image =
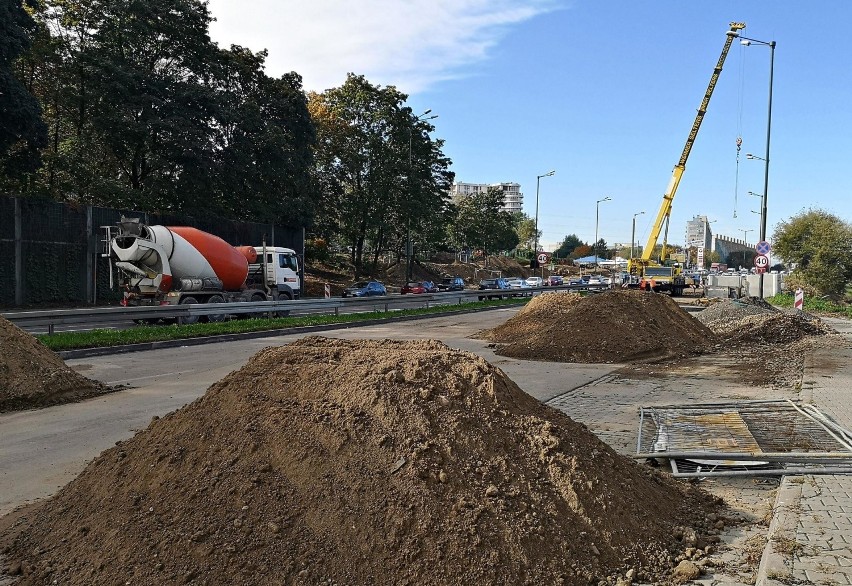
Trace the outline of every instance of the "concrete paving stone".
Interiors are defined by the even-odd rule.
[[[805,570],[805,579],[812,584],[837,585],[849,585],[850,583],[848,576],[842,574],[832,573],[830,574],[823,572],[813,569],[815,570]]]

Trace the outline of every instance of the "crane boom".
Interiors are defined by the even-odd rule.
[[[640,264],[645,267],[650,260],[654,250],[664,222],[668,223],[674,197],[685,169],[686,163],[707,110],[709,103],[733,40],[737,36],[739,31],[745,28],[745,23],[731,22],[729,30],[726,34],[726,39],[720,56],[712,74],[704,96],[694,121],[678,163],[674,168],[673,173],[663,198],[661,206],[645,247],[643,251]],[[666,259],[666,241],[661,252],[660,263]]]

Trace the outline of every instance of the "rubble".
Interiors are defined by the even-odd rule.
[[[285,346],[264,349],[185,408],[151,422],[147,429],[101,454],[74,480],[53,497],[25,513],[2,538],[0,549],[20,574],[19,584],[161,584],[165,583],[256,584],[586,584],[628,576],[638,582],[665,582],[690,543],[684,535],[706,535],[722,504],[696,487],[681,483],[616,453],[582,425],[524,393],[501,371],[474,354],[450,349],[439,342],[351,341],[310,337]]]

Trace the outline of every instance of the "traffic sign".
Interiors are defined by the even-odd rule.
[[[537,260],[538,260],[540,264],[545,264],[548,262],[549,258],[549,254],[547,253],[539,253]]]
[[[762,267],[756,267],[755,270],[756,274],[762,274],[766,273],[767,269],[768,268]]]
[[[769,242],[765,241],[761,241],[756,244],[755,249],[758,255],[768,256],[771,249]]]
[[[754,259],[754,267],[766,269],[769,265],[769,257],[764,255],[757,255]]]

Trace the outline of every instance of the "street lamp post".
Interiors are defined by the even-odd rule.
[[[634,252],[635,240],[635,231],[636,217],[645,213],[645,211],[641,211],[633,215],[632,226],[631,250],[631,257],[630,255],[631,261],[635,256]]]
[[[735,34],[741,39],[741,44],[748,46],[752,43],[770,47],[770,60],[769,81],[767,126],[765,152],[765,156],[763,159],[765,167],[764,182],[764,188],[761,207],[760,242],[766,241],[767,209],[768,186],[769,174],[770,150],[771,123],[772,113],[773,80],[774,74],[774,57],[776,42],[772,41],[767,42],[745,37],[736,32]],[[759,297],[763,299],[764,288],[762,274],[759,280]],[[760,158],[753,156],[749,157],[747,153],[747,158]]]
[[[599,214],[599,203],[607,201],[611,201],[611,198],[608,196],[604,198],[596,201],[596,216],[595,239],[594,245],[595,259],[595,266],[598,267],[598,236]]]
[[[534,244],[534,248],[533,252],[534,258],[537,258],[538,252],[538,237],[539,233],[538,228],[539,202],[540,178],[552,176],[555,174],[555,170],[552,170],[542,175],[537,175],[536,194],[535,228]]]
[[[413,140],[413,130],[415,125],[419,122],[438,118],[438,115],[427,116],[432,110],[428,109],[420,115],[414,118],[409,128],[409,204],[414,199],[413,180],[412,182],[413,172],[413,150],[412,146]],[[406,283],[412,280],[412,253],[411,230],[411,215],[409,206],[409,211],[407,215],[406,238],[406,270],[405,277]]]
[[[743,239],[747,247],[747,234],[750,232],[755,230],[753,229],[738,229],[743,233],[744,238]],[[745,264],[746,260],[745,261],[746,258],[745,251],[743,251],[743,264]]]

